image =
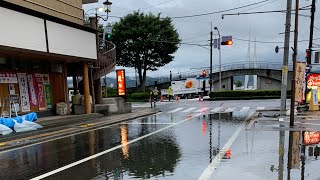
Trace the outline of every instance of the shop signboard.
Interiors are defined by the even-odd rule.
[[[309,87],[316,86],[320,87],[320,74],[309,74],[307,78],[307,86]]]
[[[38,94],[38,100],[39,110],[41,111],[46,110],[46,104],[44,90],[43,79],[43,75],[41,74],[35,74],[36,86]]]
[[[26,73],[17,73],[18,80],[19,84],[20,96],[21,110],[22,112],[26,112],[30,111],[30,109],[29,95],[28,88],[27,77]]]
[[[18,82],[17,75],[16,73],[4,72],[2,73],[0,73],[0,83],[8,83],[17,84]]]
[[[304,132],[304,144],[307,145],[318,144],[320,141],[320,132]]]
[[[125,96],[126,94],[125,74],[125,70],[123,69],[119,70],[116,70],[117,79],[118,95],[119,96]]]

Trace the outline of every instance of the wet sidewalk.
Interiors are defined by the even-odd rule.
[[[265,179],[310,179],[315,180],[320,179],[320,174],[318,170],[319,165],[320,167],[319,152],[315,154],[318,144],[305,144],[304,141],[305,133],[312,132],[320,132],[320,116],[319,112],[307,112],[295,115],[295,126],[291,129],[289,123],[289,116],[271,117],[258,117],[252,121],[240,134],[230,149],[231,154],[230,159],[222,159],[219,165],[211,177],[211,179],[239,179],[244,178],[248,180]],[[278,110],[273,112],[263,112],[262,115],[266,114],[269,116],[279,112]]]
[[[81,115],[74,115],[58,116],[39,118],[36,122],[43,126],[44,128],[33,131],[14,133],[4,136],[0,136],[0,152],[2,152],[11,149],[47,141],[68,135],[88,131],[121,122],[146,116],[160,112],[156,109],[146,108],[134,108],[132,113],[128,113],[116,115],[106,116],[96,113]]]

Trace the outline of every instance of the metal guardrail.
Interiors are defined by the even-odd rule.
[[[246,62],[230,63],[221,65],[221,72],[233,70],[250,69],[259,69],[264,70],[268,69],[273,70],[282,70],[283,65],[282,63],[278,63],[263,61],[259,61],[255,63],[254,62],[250,63]],[[192,70],[175,74],[172,74],[172,80],[178,80],[195,77],[199,76],[201,74],[202,70],[206,70],[208,75],[210,73],[208,73],[210,69],[209,67],[205,67],[201,68],[194,68],[194,70]],[[170,77],[169,75],[167,76],[161,76],[155,79],[156,80],[158,84],[165,83],[170,81]],[[219,72],[219,65],[215,65],[217,66],[213,66],[212,71],[213,74]],[[292,72],[293,66],[294,65],[290,64],[288,66],[288,70]],[[154,85],[154,82],[146,82],[146,86]]]

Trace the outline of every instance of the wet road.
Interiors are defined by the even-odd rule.
[[[42,178],[49,179],[196,179],[200,178],[207,179],[234,179],[241,175],[247,179],[254,179],[258,178],[267,179],[277,179],[277,174],[269,170],[271,165],[263,162],[263,158],[278,159],[278,137],[271,140],[265,137],[279,136],[279,132],[264,131],[262,137],[263,141],[257,143],[253,140],[257,135],[255,131],[245,130],[246,127],[251,126],[245,119],[258,109],[272,107],[278,104],[273,101],[248,101],[202,102],[189,100],[187,101],[158,103],[158,107],[162,112],[158,114],[118,124],[102,127],[97,130],[67,137],[57,140],[11,151],[0,153],[0,179],[28,179],[33,178],[38,179]],[[270,143],[271,150],[264,148],[266,144],[260,143]],[[252,163],[259,157],[262,164]],[[266,154],[261,157],[255,153],[259,151]],[[133,104],[137,107],[149,105],[145,104]],[[268,168],[251,171],[256,168],[264,168]],[[277,144],[273,148],[272,144]]]

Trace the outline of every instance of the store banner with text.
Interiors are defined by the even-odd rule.
[[[17,84],[18,82],[17,75],[16,73],[6,72],[2,72],[4,73],[0,73],[0,83],[8,83]]]
[[[116,70],[117,80],[118,96],[125,96],[126,94],[126,86],[125,82],[126,84],[125,77],[125,70],[123,69],[119,70]]]
[[[295,91],[295,101],[298,102],[303,102],[304,92],[304,79],[305,75],[306,63],[304,62],[297,62],[295,72],[296,73],[295,80],[296,84]]]
[[[27,75],[27,76],[29,88],[30,104],[33,106],[37,106],[38,102],[37,97],[38,92],[37,94],[37,88],[35,88],[36,82],[35,84],[35,79],[34,75],[30,74]]]
[[[21,111],[23,112],[27,112],[30,111],[30,106],[29,97],[28,88],[27,77],[26,73],[17,73],[18,81],[19,85],[20,95]]]
[[[37,101],[38,99],[39,110],[44,111],[42,110],[46,110],[46,104],[44,90],[43,79],[43,75],[41,74],[35,74],[36,88],[37,88],[38,96]]]
[[[45,91],[46,107],[47,109],[51,109],[52,107],[51,89],[50,85],[49,74],[43,74],[43,82]]]

